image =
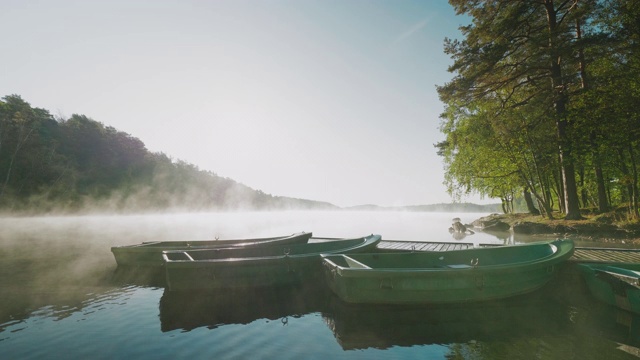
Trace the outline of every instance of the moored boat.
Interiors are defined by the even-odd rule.
[[[165,261],[166,281],[169,290],[212,290],[230,288],[266,287],[297,284],[317,276],[322,280],[321,254],[352,253],[373,251],[381,239],[381,235],[371,235],[362,238],[322,241],[303,244],[283,245],[256,248],[256,247],[237,249],[233,248],[204,250],[164,251],[163,256]]]
[[[560,265],[574,253],[574,243],[569,240],[557,240],[557,241],[532,243],[520,245],[435,252],[323,255],[323,267],[328,286],[342,300],[349,303],[394,304],[439,304],[473,302],[500,299],[528,293],[544,286],[558,271]]]
[[[139,244],[133,245],[112,247],[111,250],[114,255],[117,265],[125,267],[160,267],[164,265],[164,261],[161,253],[166,250],[181,250],[204,249],[226,248],[230,247],[234,248],[259,247],[279,245],[300,244],[307,243],[312,236],[312,232],[301,232],[286,236],[260,238],[220,240],[169,241],[145,242]]]
[[[597,300],[640,315],[640,264],[635,263],[631,264],[620,263],[610,264],[587,263],[578,265],[589,289],[591,293]]]

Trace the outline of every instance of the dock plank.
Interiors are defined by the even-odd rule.
[[[568,260],[572,262],[597,262],[620,263],[640,263],[640,249],[592,248],[594,247],[575,247],[574,255]],[[411,251],[445,251],[469,249],[474,247],[474,243],[444,242],[422,242],[402,240],[383,240],[378,244],[378,248],[382,250]],[[503,246],[494,244],[478,244],[477,247],[484,247]]]
[[[424,249],[427,251],[436,251],[436,249],[439,244],[435,243],[431,243]]]

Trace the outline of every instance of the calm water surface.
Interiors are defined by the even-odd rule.
[[[233,291],[215,295],[194,293],[178,294],[165,291],[161,283],[117,271],[110,247],[154,240],[178,240],[275,236],[309,230],[320,237],[355,237],[378,232],[385,239],[487,243],[520,243],[539,239],[478,233],[456,241],[447,230],[453,217],[460,217],[468,223],[485,214],[461,214],[374,212],[275,212],[271,213],[212,213],[156,215],[14,218],[0,218],[0,357],[10,359],[115,359],[119,358],[270,359],[582,359],[636,359],[640,357],[640,321],[638,317],[595,302],[578,286],[574,288],[552,284],[543,290],[521,298],[478,305],[401,307],[357,306],[343,304],[321,284],[284,289]]]

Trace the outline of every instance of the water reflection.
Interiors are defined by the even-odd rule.
[[[337,302],[332,307],[333,312],[324,316],[325,321],[334,334],[339,344],[346,350],[372,348],[385,349],[395,346],[465,343],[478,341],[487,342],[512,342],[521,337],[532,338],[548,332],[559,333],[568,325],[562,321],[562,309],[554,307],[543,301],[521,298],[516,300],[478,304],[471,304],[444,306],[402,307],[370,306],[355,306]]]
[[[177,330],[190,331],[197,328],[217,329],[225,325],[254,323],[258,320],[279,321],[284,325],[292,318],[298,318],[308,314],[318,314],[344,352],[371,349],[383,350],[421,346],[446,346],[452,358],[494,359],[498,358],[521,359],[539,358],[552,359],[581,358],[592,359],[606,353],[608,359],[628,359],[640,353],[640,317],[591,300],[572,303],[570,298],[561,303],[553,299],[556,290],[552,285],[534,293],[516,298],[485,303],[442,306],[389,306],[355,305],[342,302],[325,287],[316,284],[299,287],[252,290],[236,290],[222,294],[164,291],[159,306],[161,331],[166,332]]]
[[[164,268],[144,267],[117,267],[113,272],[110,282],[115,286],[127,286],[132,285],[144,287],[151,287],[164,288],[166,285],[166,276]]]
[[[0,288],[2,292],[0,299],[0,324],[30,317],[33,311],[45,308],[55,317],[64,318],[68,313],[82,309],[85,304],[93,301],[98,297],[115,289],[111,282],[112,269],[98,267],[93,269],[89,268],[82,270],[75,267],[75,260],[65,256],[58,257],[54,256],[34,259],[26,256],[0,256]],[[70,252],[70,256],[75,256],[74,252]]]
[[[467,234],[466,233],[452,232],[452,238],[455,240],[460,241],[466,238],[467,236]]]
[[[605,354],[608,359],[625,359],[640,355],[638,348],[640,317],[629,313],[621,313],[613,308],[590,302],[592,306],[579,308],[554,302],[545,293],[547,289],[533,295],[495,302],[462,305],[418,307],[356,306],[339,302],[332,302],[330,312],[323,314],[324,320],[343,350],[382,349],[434,345],[448,346],[450,358],[494,359],[498,358],[519,359],[543,358],[550,359],[583,358],[587,359],[600,358]]]
[[[309,343],[309,330],[314,331],[319,357],[360,357],[365,348],[377,355],[400,358],[407,353],[419,357],[427,347],[445,347],[449,358],[498,359],[502,358],[585,359],[626,359],[640,357],[640,320],[638,316],[623,312],[591,299],[589,294],[565,284],[537,295],[504,302],[466,306],[432,307],[354,307],[340,302],[321,283],[299,288],[239,291],[206,295],[194,293],[180,294],[158,291],[163,285],[164,275],[117,270],[109,247],[147,241],[204,238],[213,234],[229,237],[257,237],[305,229],[323,236],[361,235],[362,230],[379,232],[388,239],[451,241],[451,236],[442,225],[451,215],[433,216],[429,214],[341,213],[321,214],[311,212],[299,214],[216,214],[78,218],[0,219],[0,347],[5,358],[42,358],[54,352],[71,352],[73,358],[88,358],[103,351],[106,358],[135,358],[144,353],[150,357],[161,353],[178,357],[184,349],[170,339],[190,344],[195,354],[211,350],[214,332],[189,330],[215,328],[215,339],[241,341],[248,354],[264,353],[264,339],[286,338],[286,346]],[[508,244],[541,240],[508,232],[492,234],[478,232],[464,239],[476,243]],[[294,317],[298,325],[306,325],[305,331],[293,331]],[[276,322],[268,330],[262,325],[261,319]],[[246,326],[220,328],[225,324],[251,324]],[[304,355],[309,345],[300,345],[299,353]],[[577,279],[569,278],[568,283],[578,283]],[[242,348],[231,341],[229,347]]]
[[[585,338],[594,337],[604,337],[621,345],[625,345],[626,349],[637,349],[636,353],[640,356],[640,315],[635,314],[604,304],[593,302],[586,306],[578,307],[569,307],[568,312],[573,329],[577,335]]]
[[[135,292],[138,286],[162,286],[162,283],[143,272],[136,272],[134,276],[116,270],[115,263],[108,247],[87,238],[77,238],[63,232],[37,232],[24,229],[20,234],[0,232],[0,332],[10,329],[20,328],[19,324],[30,318],[48,318],[58,321],[69,317],[74,314],[100,310],[100,306],[128,292]]]
[[[30,319],[47,318],[56,321],[60,321],[79,313],[86,315],[90,315],[98,311],[105,310],[109,305],[120,302],[129,294],[133,294],[139,288],[131,286],[115,288],[111,287],[79,288],[64,288],[59,291],[34,293],[29,291],[21,292],[12,291],[4,293],[0,302],[0,307],[3,311],[0,321],[0,333],[9,330],[13,333],[24,329],[28,325],[20,326]]]
[[[179,329],[188,331],[200,327],[205,327],[212,329],[222,325],[235,324],[247,324],[259,319],[279,320],[286,324],[288,317],[299,317],[306,314],[326,311],[331,294],[326,286],[322,283],[303,285],[292,287],[254,289],[231,289],[224,293],[172,292],[165,289],[160,302],[160,316],[161,328],[163,332]]]
[[[488,234],[495,236],[502,244],[503,245],[512,245],[516,244],[516,237],[514,233],[510,231],[494,231],[492,232],[485,232]],[[521,240],[521,242],[528,242],[529,238],[527,237]]]

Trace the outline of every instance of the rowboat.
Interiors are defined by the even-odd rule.
[[[640,264],[634,263],[626,264],[622,263],[610,264],[604,264],[591,263],[587,264],[579,264],[579,268],[592,295],[598,300],[603,302],[640,315]]]
[[[259,248],[255,247],[200,250],[163,251],[165,266],[167,287],[170,291],[179,290],[212,290],[234,288],[266,287],[297,284],[317,276],[322,280],[321,254],[351,253],[373,251],[381,239],[381,235],[372,235],[360,238],[322,241],[291,245],[281,245]]]
[[[233,248],[256,247],[262,247],[276,245],[286,245],[307,243],[313,234],[309,232],[300,232],[287,236],[260,238],[243,239],[225,240],[205,240],[183,241],[170,241],[144,242],[140,244],[133,245],[112,247],[111,250],[114,255],[117,265],[124,267],[160,267],[164,265],[164,261],[162,255],[162,251],[171,250],[211,249],[233,247]]]
[[[323,255],[323,268],[329,288],[343,301],[349,303],[394,304],[440,304],[473,302],[500,299],[528,293],[542,287],[557,273],[560,265],[573,254],[574,244],[569,239],[520,245],[436,252],[427,252],[333,255]]]

